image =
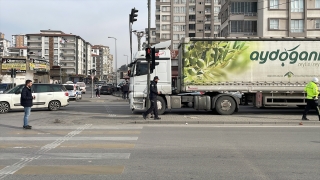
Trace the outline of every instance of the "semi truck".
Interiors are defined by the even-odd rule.
[[[156,64],[155,69],[150,76],[150,80],[155,76],[159,76],[158,86],[158,90],[162,92],[158,97],[157,101],[159,114],[163,114],[167,110],[183,108],[188,107],[197,110],[214,111],[221,115],[230,115],[239,110],[240,99],[230,92],[237,92],[241,93],[246,97],[252,99],[253,106],[258,108],[265,107],[280,107],[295,106],[304,107],[306,104],[306,94],[304,90],[305,85],[312,80],[313,77],[320,77],[320,38],[261,38],[257,37],[243,38],[193,38],[187,37],[181,39],[179,46],[177,88],[173,90],[171,86],[171,67],[170,50],[161,50],[155,55],[156,59]],[[141,110],[146,110],[148,62],[146,60],[144,51],[140,51],[136,53],[134,60],[131,64],[129,104],[132,111]]]

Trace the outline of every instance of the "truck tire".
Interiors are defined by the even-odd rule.
[[[215,105],[215,109],[218,114],[223,115],[230,115],[234,113],[236,108],[236,103],[234,99],[232,97],[228,96],[222,96],[218,98]]]
[[[165,113],[166,108],[166,104],[164,100],[161,96],[157,96],[157,100],[158,114],[161,115]]]

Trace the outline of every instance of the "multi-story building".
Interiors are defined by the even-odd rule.
[[[288,1],[284,0],[270,0],[266,1],[250,0],[220,0],[221,6],[221,11],[219,15],[221,18],[221,22],[220,35],[223,37],[239,37],[244,36],[248,37],[252,36],[263,37],[320,37],[320,0],[292,0]]]
[[[152,46],[157,43],[156,28],[150,28],[150,33],[151,31],[150,36],[150,46]],[[148,28],[145,28],[145,40],[144,44],[148,44],[148,38],[149,34],[148,32]]]
[[[109,79],[107,77],[108,74],[113,72],[113,55],[110,54],[110,49],[108,46],[98,45],[94,45],[92,48],[92,55],[93,69],[97,70],[96,71],[96,76],[101,80],[105,80]]]
[[[36,59],[45,60],[50,62],[50,67],[57,66],[62,69],[63,73],[66,73],[69,77],[76,76],[84,76],[88,75],[88,66],[90,66],[91,60],[91,44],[85,41],[84,39],[77,35],[67,34],[59,30],[52,30],[41,30],[40,33],[30,34],[26,34],[27,39],[28,53],[28,59]],[[78,81],[80,78],[68,78],[71,80]]]
[[[27,47],[27,36],[24,34],[21,34],[17,35],[12,35],[12,47]]]
[[[218,0],[156,0],[156,34],[157,42],[161,42],[171,40],[171,49],[174,50],[178,49],[179,42],[182,37],[214,37],[218,36],[220,25],[220,21],[218,17],[220,10],[220,5],[218,4]]]
[[[8,49],[11,45],[10,41],[6,39],[5,40],[5,36],[4,34],[0,32],[0,57],[7,56],[11,55],[9,53],[9,49]]]

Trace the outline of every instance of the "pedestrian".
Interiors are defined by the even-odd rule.
[[[96,97],[99,98],[100,98],[100,86],[97,86],[96,91]]]
[[[123,92],[123,99],[128,99],[128,96],[129,86],[127,82],[126,84],[124,84],[122,88]]]
[[[26,129],[30,129],[33,127],[29,125],[28,124],[28,119],[30,115],[31,111],[31,107],[33,106],[33,99],[35,99],[35,98],[34,94],[33,96],[31,90],[32,84],[33,84],[31,80],[26,80],[25,85],[21,92],[20,103],[24,108],[24,123],[23,128]]]
[[[307,113],[308,113],[310,109],[315,109],[317,113],[320,122],[320,112],[319,108],[318,99],[319,93],[317,83],[319,82],[318,78],[314,77],[311,82],[309,82],[306,86],[304,90],[307,94],[307,96],[306,100],[307,104],[304,111],[302,118],[302,120],[310,120],[307,117]]]
[[[146,119],[146,116],[152,112],[153,111],[154,116],[154,120],[159,120],[162,118],[158,117],[157,99],[157,95],[161,93],[159,91],[158,93],[157,84],[158,80],[159,80],[158,76],[155,76],[153,81],[150,84],[150,92],[149,97],[151,105],[149,109],[144,113],[143,114],[143,118]]]

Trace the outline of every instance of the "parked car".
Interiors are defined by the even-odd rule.
[[[83,82],[78,82],[75,84],[79,85],[80,89],[83,95],[84,94],[86,93],[86,84]]]
[[[100,94],[103,95],[109,95],[113,93],[113,91],[112,86],[102,86],[100,90]]]
[[[0,94],[5,92],[12,88],[17,84],[13,83],[15,84],[9,83],[1,83],[0,86]]]
[[[117,88],[114,84],[110,83],[108,84],[106,84],[106,85],[111,87],[112,89],[112,93],[117,91]]]
[[[82,94],[79,86],[75,84],[63,84],[68,92],[69,94],[69,98],[70,100],[74,100],[76,101],[80,99],[81,101],[82,97]]]
[[[55,111],[60,109],[60,107],[64,107],[69,105],[69,95],[66,89],[63,85],[59,84],[33,84],[32,89],[32,94],[36,97],[33,101],[33,108],[47,108],[52,111]],[[6,113],[10,110],[20,109],[24,109],[23,108],[20,103],[21,91],[25,86],[26,85],[22,84],[21,85],[17,85],[17,86],[0,95],[0,113]]]

